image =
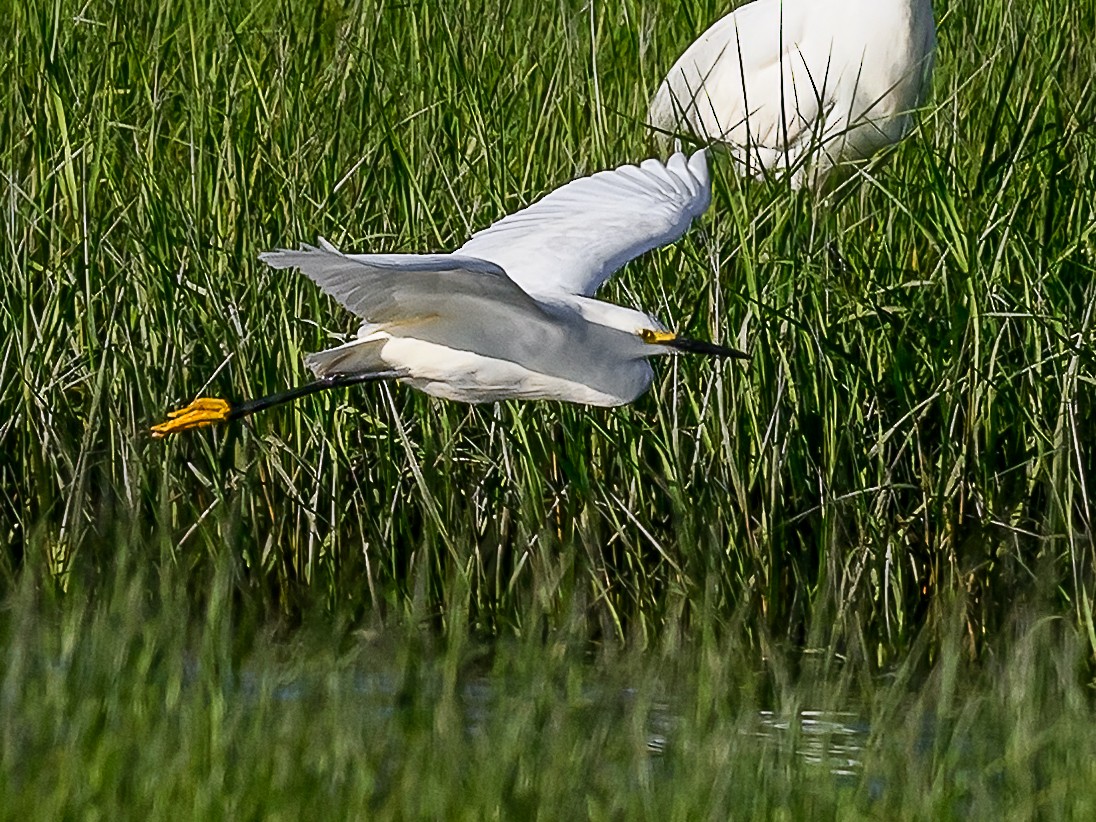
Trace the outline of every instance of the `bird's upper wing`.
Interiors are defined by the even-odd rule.
[[[700,150],[688,158],[678,151],[665,164],[653,159],[577,179],[553,191],[534,204],[504,218],[474,235],[455,254],[487,261],[502,267],[510,278],[528,292],[592,295],[621,265],[647,251],[677,240],[710,203],[710,183],[705,152]]]
[[[321,237],[319,247],[303,244],[299,250],[280,250],[260,253],[260,259],[277,269],[296,267],[343,306],[369,323],[384,327],[411,326],[426,321],[439,328],[448,323],[477,325],[551,322],[551,318],[544,307],[514,283],[500,267],[488,261],[448,254],[420,255],[345,255]]]

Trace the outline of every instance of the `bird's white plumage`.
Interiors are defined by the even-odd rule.
[[[647,121],[666,133],[683,133],[727,145],[743,170],[754,175],[780,170],[791,171],[793,185],[822,184],[839,164],[866,159],[881,148],[900,139],[908,128],[909,114],[925,100],[935,44],[935,28],[930,0],[754,0],[716,22],[681,55],[652,99]]]
[[[588,297],[622,264],[652,248],[676,240],[709,204],[710,188],[704,151],[690,157],[677,153],[666,164],[652,160],[575,180],[478,234],[452,255],[343,254],[322,239],[319,245],[262,253],[259,258],[276,268],[296,267],[364,322],[355,341],[310,356],[307,363],[319,377],[398,372],[406,382],[432,395],[470,402],[547,398],[599,405],[616,405],[631,401],[649,387],[653,375],[647,358],[671,350],[644,338],[642,333],[664,329],[660,322],[641,312]]]

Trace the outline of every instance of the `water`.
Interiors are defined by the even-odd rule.
[[[764,709],[728,720],[726,732],[756,740],[758,749],[788,754],[811,766],[827,769],[833,776],[851,780],[861,776],[870,729],[869,723],[855,712],[804,709],[790,715]],[[350,669],[341,674],[337,686],[350,701],[382,723],[394,719],[407,695],[403,693],[400,677],[394,673]],[[300,676],[287,680],[274,677],[276,684],[271,684],[269,672],[249,668],[240,673],[236,692],[244,700],[256,699],[265,690],[271,699],[290,703],[330,696],[333,685],[330,676],[312,678]],[[474,737],[489,733],[504,707],[500,694],[508,688],[490,676],[468,677],[459,687],[464,732]],[[584,687],[577,698],[558,694],[567,711],[619,717],[621,722],[629,721],[631,711],[637,707],[639,692],[632,688],[617,689],[592,685]],[[664,757],[682,734],[681,710],[670,700],[652,702],[646,709],[646,749],[653,758]],[[439,683],[427,681],[417,699],[427,703],[438,696]]]

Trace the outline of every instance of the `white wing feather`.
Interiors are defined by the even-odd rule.
[[[552,192],[530,206],[504,218],[476,234],[455,253],[488,261],[501,267],[509,277],[530,294],[564,293],[591,296],[622,265],[643,253],[677,240],[710,203],[710,182],[705,151],[698,151],[688,158],[678,151],[665,164],[653,159],[636,166],[625,166],[577,179]]]
[[[299,250],[280,250],[260,253],[259,258],[273,268],[297,268],[347,309],[371,324],[404,324],[440,314],[460,314],[462,302],[475,301],[478,315],[497,305],[499,315],[513,321],[516,312],[528,318],[546,316],[544,309],[509,278],[497,265],[483,260],[448,254],[407,254],[345,255],[321,237],[319,247],[303,244]]]
[[[281,250],[260,253],[260,260],[277,269],[296,267],[328,294],[366,322],[366,331],[381,330],[469,350],[511,350],[515,355],[530,355],[568,331],[558,321],[556,307],[538,303],[491,262],[454,255],[344,255],[321,237],[319,248],[305,244],[298,250]],[[515,326],[524,328],[525,334],[514,334]]]

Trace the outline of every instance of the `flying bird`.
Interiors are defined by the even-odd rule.
[[[625,263],[643,253],[677,240],[710,203],[710,182],[705,151],[688,156],[678,151],[665,163],[651,159],[575,180],[477,233],[453,254],[344,254],[327,242],[259,254],[261,260],[277,269],[296,268],[363,321],[354,340],[305,358],[317,380],[285,392],[236,404],[217,398],[200,398],[151,429],[156,437],[237,418],[318,391],[373,381],[396,380],[437,397],[472,403],[517,399],[548,399],[598,406],[616,406],[632,402],[650,387],[654,375],[648,358],[677,351],[720,357],[747,357],[739,350],[678,335],[647,313],[593,298],[599,287]]]
[[[689,135],[705,143],[726,143],[741,172],[754,178],[773,173],[789,173],[793,187],[826,188],[842,165],[864,160],[902,138],[909,128],[911,112],[925,102],[937,43],[931,0],[753,0],[720,19],[687,48],[668,73],[650,103],[647,123],[666,136]]]

